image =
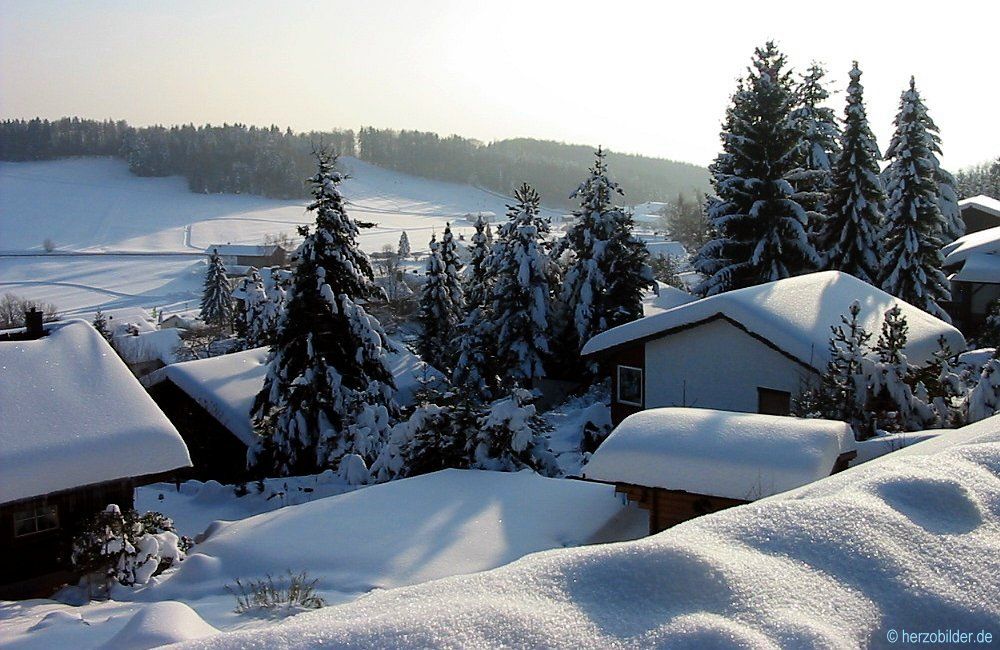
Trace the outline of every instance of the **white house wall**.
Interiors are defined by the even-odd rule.
[[[645,375],[646,408],[681,406],[748,412],[758,412],[758,387],[790,392],[794,396],[799,393],[809,372],[806,368],[724,320],[716,320],[645,343]]]

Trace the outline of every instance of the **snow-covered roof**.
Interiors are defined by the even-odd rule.
[[[72,320],[45,325],[48,335],[36,340],[0,342],[0,504],[90,484],[160,473],[192,465],[186,446],[173,426],[106,342],[85,320]]]
[[[974,253],[967,257],[961,269],[951,276],[951,280],[980,283],[1000,283],[1000,254],[992,253]]]
[[[250,245],[228,244],[214,244],[209,246],[205,250],[206,254],[211,255],[213,251],[217,251],[219,255],[228,256],[270,256],[280,247],[276,245]]]
[[[668,257],[680,258],[682,261],[688,257],[688,253],[684,246],[680,242],[674,241],[659,241],[657,242],[646,242],[646,246],[652,256],[661,257]]]
[[[651,294],[643,300],[643,312],[644,316],[648,316],[662,312],[680,305],[689,303],[697,300],[697,297],[687,292],[662,282],[657,281],[657,286],[658,294]]]
[[[826,367],[831,326],[840,324],[840,315],[846,315],[853,301],[859,301],[861,326],[870,332],[879,333],[885,310],[898,303],[909,326],[909,337],[905,352],[910,362],[918,366],[929,360],[938,348],[937,339],[942,335],[952,350],[965,349],[965,339],[957,329],[917,308],[847,274],[835,270],[799,276],[711,296],[613,328],[589,340],[581,354],[591,355],[640,340],[668,334],[678,328],[687,327],[722,316],[738,324],[752,334],[759,336],[806,365],[821,370]]]
[[[670,205],[670,203],[650,201],[635,205],[633,209],[636,215],[654,215]]]
[[[844,422],[688,408],[659,408],[641,411],[626,418],[597,449],[583,471],[585,478],[746,500],[753,500],[801,486],[829,475],[839,455],[856,449],[851,427]]]
[[[108,330],[113,331],[118,328],[124,328],[130,325],[141,332],[152,331],[157,329],[156,322],[147,309],[137,308],[122,308],[103,311],[103,314],[106,320]],[[93,320],[97,313],[86,315],[87,320]]]
[[[378,590],[350,603],[287,619],[277,624],[230,632],[208,639],[201,648],[286,647],[308,644],[315,647],[537,647],[582,649],[620,647],[837,647],[885,647],[889,631],[996,630],[1000,609],[997,593],[996,549],[1000,543],[1000,514],[996,506],[1000,457],[1000,415],[980,424],[918,444],[787,493],[688,521],[652,537],[618,544],[600,544],[538,553],[492,571],[433,581],[409,588]],[[424,554],[402,556],[406,561],[437,557],[438,545],[428,545]],[[266,548],[267,542],[247,535],[252,548]],[[963,431],[976,428],[979,438],[962,439]]]
[[[159,361],[165,364],[174,363],[176,352],[181,342],[180,333],[176,328],[169,328],[151,331],[141,331],[136,335],[125,333],[116,333],[112,338],[113,345],[119,354],[127,363],[134,364],[155,361]]]
[[[994,216],[1000,219],[1000,201],[992,197],[985,195],[977,195],[977,196],[964,199],[958,202],[960,209],[967,207],[967,206],[977,208]]]
[[[150,373],[142,382],[149,388],[168,379],[214,417],[237,438],[249,446],[255,439],[250,413],[254,399],[263,387],[269,348],[263,347],[214,357],[171,364]],[[423,367],[419,358],[400,347],[401,351],[389,353],[389,365],[397,386],[396,401],[403,405],[409,404],[423,377]]]
[[[943,247],[941,252],[945,255],[944,266],[948,267],[958,264],[974,254],[991,253],[1000,253],[1000,226],[998,226],[966,235]]]

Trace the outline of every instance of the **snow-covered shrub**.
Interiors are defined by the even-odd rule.
[[[239,614],[252,613],[274,614],[283,609],[292,614],[297,610],[316,609],[326,606],[326,601],[314,591],[319,579],[310,580],[306,571],[295,574],[289,570],[286,578],[281,578],[276,581],[269,575],[262,579],[254,579],[245,583],[237,578],[234,585],[226,585],[226,589],[233,595],[237,603],[234,611]]]
[[[154,576],[174,564],[183,560],[186,551],[190,546],[190,541],[177,535],[170,519],[158,512],[150,512],[140,515],[134,510],[122,511],[116,504],[110,504],[83,525],[82,529],[74,539],[71,558],[73,565],[90,575],[100,575],[107,585],[117,583],[128,586],[145,584]]]
[[[986,418],[1000,412],[1000,360],[995,356],[984,365],[977,384],[970,393],[967,399],[966,410],[968,422],[975,422]]]
[[[479,429],[469,442],[472,455],[472,467],[497,471],[518,471],[529,467],[547,476],[555,476],[559,472],[555,457],[549,449],[544,434],[549,426],[537,415],[532,392],[515,387],[509,395],[491,404],[479,420]]]

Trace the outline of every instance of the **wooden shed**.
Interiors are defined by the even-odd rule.
[[[599,447],[583,470],[584,479],[615,485],[616,490],[649,512],[649,532],[653,534],[688,520],[801,486],[847,468],[857,454],[853,433],[846,423],[821,420],[684,408],[650,409],[627,417]]]

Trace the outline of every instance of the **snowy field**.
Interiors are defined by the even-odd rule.
[[[53,303],[63,314],[88,313],[97,308],[139,307],[181,309],[199,296],[204,269],[203,250],[212,243],[261,244],[266,235],[294,234],[298,225],[311,223],[304,201],[283,201],[243,195],[206,195],[189,192],[183,177],[142,178],[131,175],[123,161],[104,158],[83,158],[27,163],[0,163],[0,291]],[[401,231],[407,232],[414,252],[425,250],[429,237],[450,222],[459,235],[473,230],[463,216],[481,211],[504,215],[506,198],[468,186],[424,179],[382,169],[350,157],[340,161],[351,177],[342,186],[351,217],[379,224],[376,228],[361,231],[360,243],[365,252],[377,252],[386,244],[396,247]],[[56,254],[46,255],[42,244],[48,239],[56,246]]]

